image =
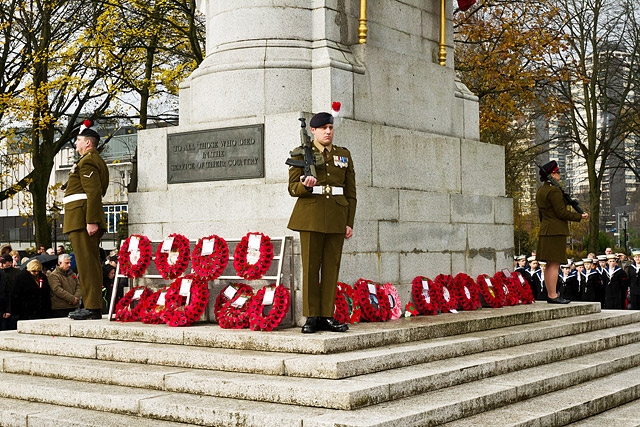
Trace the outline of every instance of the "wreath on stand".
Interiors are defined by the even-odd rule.
[[[139,321],[142,312],[145,306],[145,300],[153,293],[149,289],[143,286],[139,286],[131,289],[120,299],[116,305],[115,313],[116,317],[115,321],[130,322]]]
[[[503,306],[513,306],[519,304],[520,300],[520,296],[518,287],[513,287],[514,283],[510,282],[505,274],[501,270],[494,275],[492,280],[497,286],[501,286],[504,292]]]
[[[166,324],[173,327],[184,326],[189,326],[200,319],[206,308],[209,298],[209,293],[208,284],[192,273],[188,275],[178,278],[172,283],[165,297],[165,307],[162,316]]]
[[[254,280],[259,279],[269,270],[274,256],[273,249],[273,244],[268,236],[257,232],[252,232],[245,235],[237,245],[234,252],[234,267],[239,276],[249,280]],[[249,240],[253,236],[260,236],[259,255],[256,259],[256,253],[248,260]]]
[[[438,304],[439,298],[437,294],[437,290],[429,278],[422,276],[418,276],[413,279],[411,294],[416,307],[419,313],[425,315],[434,315],[438,313]]]
[[[241,329],[249,327],[249,304],[254,294],[252,288],[245,284],[235,284],[229,286],[221,291],[221,293],[216,300],[216,304],[214,308],[216,319],[220,327],[226,329]]]
[[[362,312],[361,308],[357,302],[354,289],[349,285],[342,282],[338,282],[336,288],[334,319],[340,323],[344,323],[355,324],[360,322]]]
[[[393,284],[387,282],[383,286],[388,298],[390,307],[390,319],[395,320],[399,319],[402,315],[402,303],[400,297],[396,288]]]
[[[530,304],[534,302],[533,294],[530,286],[526,280],[519,272],[516,271],[511,273],[511,275],[508,279],[512,284],[513,287],[518,289],[521,304]]]
[[[145,301],[144,305],[141,311],[140,318],[141,321],[146,324],[158,324],[165,323],[163,316],[163,312],[165,308],[166,300],[166,294],[170,288],[168,287],[164,287],[151,294]]]
[[[190,254],[190,241],[184,236],[177,233],[173,233],[158,246],[155,256],[155,265],[160,275],[166,280],[172,280],[177,278],[183,274],[186,270],[189,262]],[[162,251],[166,241],[173,238],[172,244],[168,252]]]
[[[493,283],[491,278],[487,274],[482,274],[478,276],[476,281],[478,285],[480,292],[481,299],[483,306],[487,306],[493,308],[500,308],[503,306],[504,292],[501,286],[497,286]]]
[[[366,280],[361,278],[354,284],[356,299],[362,310],[362,319],[371,322],[383,322],[389,320],[391,315],[389,300],[387,295],[383,286],[375,282]],[[370,285],[375,289],[375,293],[371,291]]]
[[[285,317],[289,309],[290,294],[288,289],[281,285],[267,285],[259,290],[251,299],[249,305],[249,326],[251,330],[258,331],[271,331],[279,325]],[[270,291],[274,292],[272,300],[270,304],[265,304],[265,295]]]
[[[202,238],[196,243],[192,255],[192,265],[193,273],[201,279],[207,281],[215,280],[220,276],[225,269],[228,263],[229,252],[227,242],[222,238],[216,235],[211,235]],[[213,250],[210,254],[203,255],[202,252],[205,241],[214,241]]]
[[[118,253],[118,263],[120,267],[119,273],[129,278],[138,278],[143,276],[151,262],[152,256],[152,246],[150,240],[146,236],[137,234],[132,234],[124,241]],[[137,239],[138,241],[137,250],[130,252],[130,248],[132,239]]]
[[[478,309],[482,306],[477,285],[470,276],[464,273],[458,273],[453,280],[453,291],[456,295],[459,305],[462,310],[469,311]]]
[[[439,274],[435,279],[433,283],[435,287],[435,294],[439,299],[437,302],[441,312],[451,312],[457,310],[458,306],[458,301],[454,293],[452,292],[453,288],[453,279],[451,275]]]

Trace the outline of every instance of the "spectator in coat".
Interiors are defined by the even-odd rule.
[[[58,264],[54,271],[49,274],[50,295],[51,301],[52,317],[68,317],[69,313],[79,307],[81,295],[79,282],[77,274],[71,270],[71,257],[67,254],[62,254],[58,256]]]
[[[51,301],[50,300],[50,289],[47,277],[43,272],[42,264],[37,260],[32,260],[27,263],[26,269],[17,274],[14,292],[14,313],[17,317],[17,320],[24,320],[48,318],[50,314]]]

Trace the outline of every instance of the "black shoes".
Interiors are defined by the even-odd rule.
[[[311,333],[315,333],[317,330],[318,317],[308,317],[305,324],[303,326],[301,332],[307,334]]]
[[[552,304],[567,304],[571,302],[569,299],[565,299],[559,295],[555,298],[551,298],[547,297],[547,303]]]
[[[308,317],[306,322],[302,328],[302,333],[314,333],[318,331],[344,332],[348,330],[348,325],[339,322],[332,318],[322,317]]]
[[[332,317],[328,318],[324,317],[320,317],[318,323],[317,328],[318,330],[336,332],[345,332],[349,329],[348,325],[344,323],[340,323],[333,318]]]

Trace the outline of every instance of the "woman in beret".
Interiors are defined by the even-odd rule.
[[[559,167],[555,160],[542,166],[539,171],[540,179],[543,183],[536,193],[536,203],[538,207],[540,220],[540,229],[536,254],[538,259],[547,262],[545,277],[545,283],[547,294],[546,298],[548,303],[557,304],[566,304],[571,301],[558,295],[556,288],[559,274],[559,266],[567,262],[566,249],[566,238],[569,234],[568,221],[578,222],[589,217],[588,213],[581,214],[568,210],[562,190],[549,181],[551,176],[557,183],[560,179]]]

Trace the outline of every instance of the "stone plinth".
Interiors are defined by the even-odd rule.
[[[512,203],[505,195],[504,149],[479,142],[477,99],[455,77],[453,68],[452,31],[448,20],[448,65],[437,65],[438,2],[388,0],[369,5],[369,38],[366,45],[357,45],[359,0],[249,0],[238,2],[229,1],[205,2],[208,26],[207,58],[183,84],[180,96],[180,127],[140,132],[138,144],[139,191],[130,195],[130,230],[158,239],[177,231],[194,240],[210,234],[236,239],[251,231],[260,231],[272,236],[294,235],[294,253],[299,250],[298,234],[285,228],[295,200],[287,194],[288,170],[284,163],[291,149],[299,144],[299,116],[330,109],[331,101],[342,101],[341,119],[336,128],[335,144],[350,148],[354,160],[358,190],[355,236],[345,243],[340,280],[352,284],[360,277],[396,284],[405,303],[412,278],[418,275],[433,277],[441,273],[491,274],[510,265],[513,252]],[[264,178],[173,184],[167,184],[167,134],[257,124],[264,125]],[[297,260],[294,283],[300,287],[300,266]]]

